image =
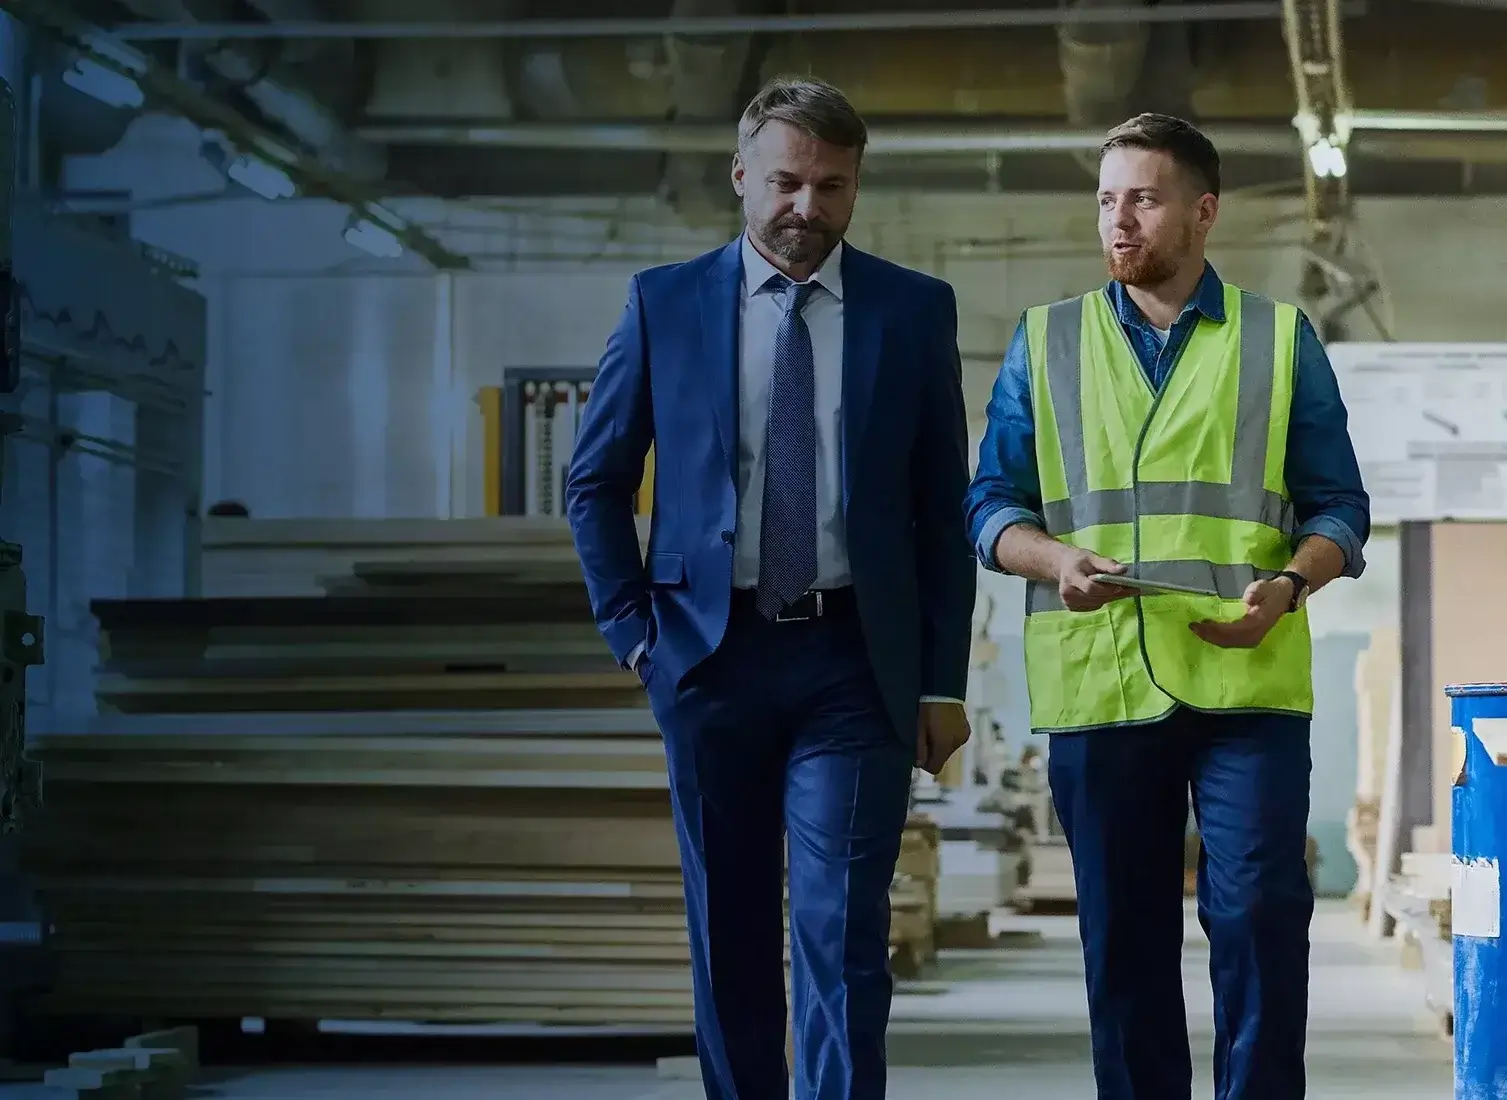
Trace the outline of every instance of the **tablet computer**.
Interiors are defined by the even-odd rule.
[[[1093,575],[1091,579],[1103,584],[1152,592],[1178,593],[1211,597],[1218,597],[1218,592],[1210,589],[1153,580],[1124,575],[1102,573]]]

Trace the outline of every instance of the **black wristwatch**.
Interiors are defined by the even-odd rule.
[[[1309,586],[1308,580],[1299,573],[1289,570],[1281,571],[1277,576],[1289,579],[1293,587],[1293,592],[1287,613],[1294,613],[1303,606]]]

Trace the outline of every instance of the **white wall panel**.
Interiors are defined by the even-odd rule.
[[[215,435],[207,444],[217,450],[215,497],[242,500],[258,517],[420,517],[446,514],[435,499],[441,465],[448,462],[450,440],[438,434],[434,408],[436,397],[437,280],[433,277],[249,277],[224,281],[221,326],[223,366],[217,373]]]
[[[457,356],[477,385],[499,385],[504,367],[594,367],[625,303],[632,266],[594,267],[582,270],[545,274],[528,273],[480,274],[456,278]]]

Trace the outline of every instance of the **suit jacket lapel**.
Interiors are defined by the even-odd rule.
[[[844,318],[842,450],[844,508],[848,505],[867,435],[880,361],[884,316],[882,303],[877,300],[877,284],[870,276],[869,257],[846,243],[843,250],[843,314]]]
[[[736,482],[736,443],[738,436],[739,307],[742,290],[742,268],[739,243],[736,239],[716,258],[710,271],[700,286],[700,309],[708,391],[712,402],[714,419],[721,442],[729,476]]]

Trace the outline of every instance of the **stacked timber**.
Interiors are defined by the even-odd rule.
[[[1046,757],[1034,746],[1028,746],[1023,752],[1013,783],[1024,842],[1017,875],[1018,884],[1011,894],[1011,904],[1022,913],[1076,911],[1077,897],[1070,851],[1053,803],[1047,776]]]
[[[58,979],[39,1009],[174,1018],[382,1019],[688,1027],[692,1000],[679,867],[661,741],[636,676],[615,666],[594,625],[567,527],[558,521],[356,524],[222,520],[210,599],[97,602],[101,655],[98,717],[77,730],[38,738],[46,801],[25,855],[52,927]]]
[[[938,902],[941,832],[937,823],[924,814],[912,813],[907,820],[902,836],[901,849],[891,893],[890,957],[894,972],[901,977],[914,976],[936,959],[936,929],[939,917]]]
[[[24,856],[49,921],[57,981],[33,1011],[175,1019],[334,1019],[604,1026],[690,1031],[693,1013],[682,884],[661,739],[636,677],[616,667],[595,629],[567,529],[560,521],[375,522],[301,524],[230,519],[212,523],[204,600],[100,601],[99,715],[73,729],[35,738],[46,794]],[[936,891],[914,854],[895,886],[903,941],[915,939],[905,921],[917,883],[932,910]]]
[[[568,525],[558,518],[514,516],[451,520],[387,519],[351,520],[261,520],[210,516],[203,521],[201,574],[203,594],[212,597],[316,596],[347,589],[357,577],[367,593],[381,587],[393,592],[448,585],[469,595],[480,587],[547,581],[580,582],[580,566]],[[648,520],[639,520],[640,547],[647,546]]]
[[[38,748],[48,786],[26,857],[54,930],[57,982],[44,1005],[49,1011],[175,1018],[241,1017],[499,1021],[542,1023],[685,1024],[690,1018],[690,988],[676,847],[658,738],[648,711],[557,710],[483,714],[291,715],[264,722],[249,716],[172,715],[147,733],[138,723],[43,739]]]

